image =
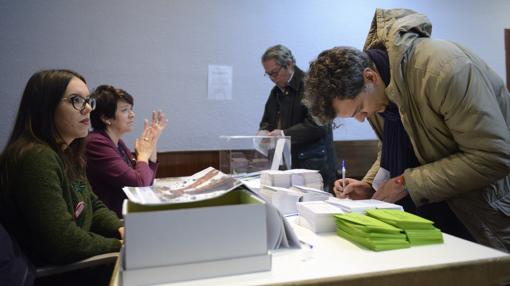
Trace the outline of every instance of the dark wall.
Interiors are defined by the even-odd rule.
[[[210,166],[219,169],[219,150],[211,150],[209,151],[194,151],[172,152],[164,152],[158,154],[159,166],[157,174],[157,178],[169,177],[188,176]],[[375,160],[377,156],[377,140],[355,140],[353,141],[335,141],[335,147],[337,155],[337,161],[345,160],[347,168],[347,176],[353,178],[362,178]]]

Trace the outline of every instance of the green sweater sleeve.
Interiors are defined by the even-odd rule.
[[[108,215],[99,213],[95,215],[90,191],[77,192],[71,188],[64,171],[61,161],[55,152],[47,147],[29,149],[17,164],[15,199],[24,221],[27,225],[29,232],[32,250],[44,261],[51,264],[60,264],[72,262],[96,255],[111,252],[119,251],[121,244],[117,238],[109,238],[91,231],[91,225],[98,226],[97,229],[104,229],[103,225],[96,222],[101,218]],[[81,212],[76,212],[77,207],[76,201],[85,202],[85,206]],[[110,228],[115,224],[109,220]]]

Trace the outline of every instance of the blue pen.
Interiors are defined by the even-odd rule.
[[[313,250],[313,245],[305,241],[300,239],[299,242],[306,246],[307,248],[311,250],[312,248]]]
[[[345,160],[342,160],[342,166],[341,170],[342,174],[342,186],[345,190],[345,179],[346,171],[345,164]]]

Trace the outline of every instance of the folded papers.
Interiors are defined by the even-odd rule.
[[[410,245],[406,238],[406,235],[402,233],[402,230],[398,228],[374,218],[358,213],[348,213],[344,214],[336,215],[337,234],[342,237],[375,251],[389,250],[409,247]]]
[[[396,249],[419,245],[429,244],[442,243],[443,239],[441,231],[433,226],[433,222],[418,216],[400,210],[386,209],[366,209],[367,215],[356,213],[351,213],[336,215],[336,220],[337,234],[342,237],[373,250],[378,251]]]
[[[402,211],[389,210],[381,209],[372,209],[367,211],[367,215],[378,219],[394,226],[404,229],[430,229],[434,228],[432,221],[426,219],[410,213]]]
[[[378,200],[373,199],[357,200],[345,199],[341,199],[333,197],[328,198],[327,202],[331,204],[335,205],[341,208],[346,212],[352,212],[363,213],[369,209],[388,209],[403,210],[402,206]]]
[[[331,197],[331,194],[320,190],[299,186],[294,186],[290,188],[286,188],[270,186],[264,186],[261,195],[266,198],[266,200],[271,202],[283,215],[294,215],[298,213],[297,204],[298,202],[311,201],[323,201]]]
[[[443,237],[441,231],[433,226],[433,222],[413,214],[401,211],[378,209],[367,210],[367,215],[378,219],[392,225],[403,229],[411,245],[419,245],[441,243],[443,242]]]
[[[165,180],[157,180],[153,186],[141,187],[123,187],[123,190],[129,200],[132,202],[143,205],[160,205],[191,202],[211,199],[219,197],[227,193],[240,186],[243,183],[229,175],[225,174],[214,168],[209,167],[188,177],[184,177],[167,181]]]

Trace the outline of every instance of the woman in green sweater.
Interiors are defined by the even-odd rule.
[[[84,140],[90,125],[89,115],[95,106],[95,102],[89,98],[89,91],[83,76],[69,70],[44,70],[34,74],[26,85],[13,129],[8,142],[0,157],[0,218],[1,222],[35,265],[64,264],[100,254],[119,251],[123,232],[122,224],[114,213],[105,207],[92,192],[85,175]]]

